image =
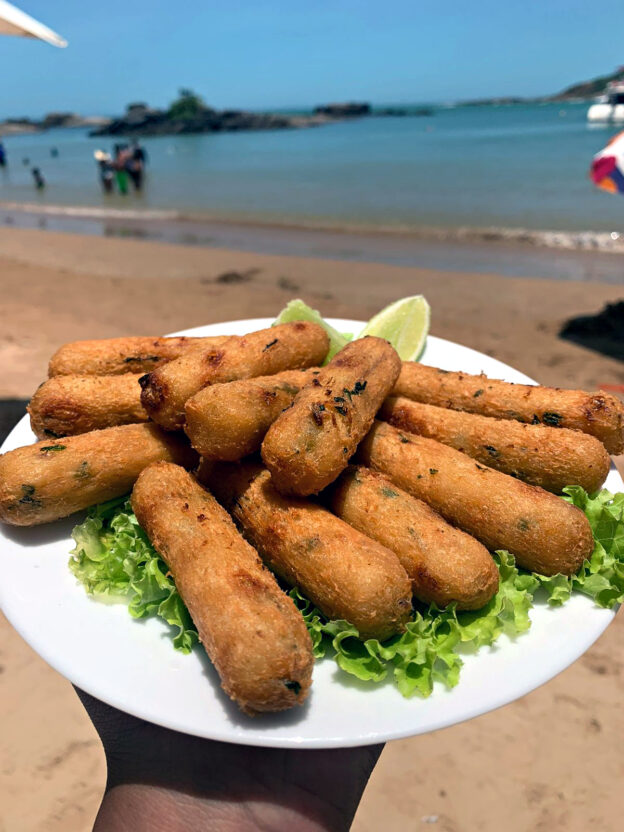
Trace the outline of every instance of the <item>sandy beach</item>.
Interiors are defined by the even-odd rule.
[[[622,286],[615,283],[546,280],[538,272],[523,277],[272,254],[41,231],[0,228],[0,274],[2,321],[0,336],[0,398],[28,398],[46,375],[47,360],[57,347],[69,340],[133,334],[159,334],[228,319],[275,315],[292,297],[301,297],[324,314],[365,319],[399,296],[423,293],[432,305],[432,333],[477,349],[510,364],[544,384],[594,389],[603,384],[624,385],[624,364],[557,338],[558,330],[567,318],[599,311],[605,304],[623,298]],[[513,704],[465,724],[432,734],[387,745],[366,792],[353,827],[356,832],[432,829],[447,832],[553,830],[611,832],[621,825],[619,790],[624,771],[621,747],[624,725],[621,703],[624,696],[623,614],[580,661],[545,686]],[[90,829],[104,788],[105,765],[98,739],[69,683],[44,664],[3,619],[0,653],[0,714],[5,738],[0,751],[0,832],[85,832]]]

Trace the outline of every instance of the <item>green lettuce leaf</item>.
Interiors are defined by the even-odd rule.
[[[125,497],[91,508],[84,522],[76,526],[71,534],[77,546],[72,551],[69,567],[88,592],[99,600],[122,601],[127,604],[130,615],[139,618],[157,615],[171,626],[174,646],[187,654],[199,639],[189,614],[165,565],[150,543],[132,511],[129,500]]]
[[[284,309],[280,312],[273,325],[298,321],[309,321],[320,325],[328,334],[330,341],[330,348],[325,360],[324,365],[328,363],[334,355],[353,339],[352,333],[341,333],[326,322],[318,311],[311,308],[302,299],[294,299],[288,303]]]
[[[495,559],[501,575],[498,593],[483,609],[473,612],[457,612],[454,604],[442,610],[433,605],[415,612],[404,633],[382,643],[374,639],[360,641],[356,628],[344,621],[329,621],[296,590],[289,593],[304,615],[305,622],[314,621],[314,638],[323,644],[323,655],[330,655],[343,670],[363,681],[380,683],[391,673],[400,692],[407,697],[415,694],[426,697],[432,692],[434,682],[438,681],[450,688],[457,684],[462,663],[458,650],[473,651],[492,643],[503,633],[513,637],[526,631],[531,626],[528,613],[532,603],[532,592],[539,584],[533,576],[519,572],[511,555],[506,552],[496,552]]]
[[[592,556],[572,578],[559,575],[548,577],[519,570],[509,552],[499,551],[494,556],[500,575],[499,592],[479,611],[457,611],[453,604],[442,610],[433,605],[416,609],[404,633],[382,642],[374,639],[360,640],[358,630],[345,620],[328,620],[297,588],[288,593],[301,612],[311,637],[315,657],[333,659],[342,671],[370,684],[392,681],[404,696],[430,696],[436,681],[452,689],[458,682],[462,665],[461,655],[491,645],[503,634],[515,638],[530,628],[529,614],[536,590],[545,589],[550,605],[562,605],[574,590],[590,595],[599,606],[610,607],[624,600],[624,494],[613,495],[605,490],[592,496],[575,486],[566,488],[564,499],[577,505],[588,517],[596,542]],[[152,547],[132,511],[127,497],[91,508],[85,521],[73,530],[75,545],[69,567],[92,595],[101,600],[125,600],[131,615],[138,618],[157,615],[171,625],[174,647],[188,653],[199,640],[189,614],[164,563]]]
[[[590,559],[585,561],[580,570],[568,580],[561,575],[551,579],[539,579],[550,594],[550,603],[557,604],[567,599],[573,589],[591,597],[599,606],[610,608],[624,601],[624,493],[612,494],[605,489],[590,496],[579,486],[570,486],[563,489],[564,499],[581,509],[587,515],[595,540],[595,547]],[[553,595],[552,586],[558,580],[557,589]]]

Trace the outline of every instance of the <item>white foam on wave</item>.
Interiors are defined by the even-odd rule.
[[[355,223],[334,223],[326,220],[292,221],[287,218],[266,220],[247,217],[231,217],[174,210],[148,209],[133,210],[94,206],[60,205],[45,205],[33,203],[0,202],[0,210],[11,213],[54,217],[60,219],[107,220],[157,223],[169,221],[202,223],[206,222],[269,228],[286,228],[304,230],[404,236],[429,241],[456,241],[482,243],[512,243],[530,246],[573,251],[592,251],[619,253],[624,252],[624,232],[585,230],[580,231],[538,230],[524,228],[488,227],[430,227],[396,223],[384,225]]]

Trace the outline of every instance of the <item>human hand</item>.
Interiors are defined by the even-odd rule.
[[[190,832],[201,829],[213,832],[249,832],[260,829],[267,831],[328,832],[348,830],[371,772],[382,750],[381,745],[335,750],[297,750],[251,747],[207,740],[171,731],[121,712],[77,689],[76,690],[103,743],[108,770],[106,791],[94,827],[94,832]]]

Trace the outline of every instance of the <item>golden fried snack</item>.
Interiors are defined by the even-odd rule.
[[[288,370],[274,375],[240,380],[206,387],[187,402],[185,409],[186,419],[185,430],[195,448],[203,458],[214,460],[236,461],[259,450],[263,439],[270,426],[285,408],[290,406],[301,387],[317,375],[319,370]]]
[[[361,637],[384,639],[403,630],[411,611],[411,586],[406,573],[393,552],[357,531],[322,507],[305,499],[284,497],[273,486],[269,472],[253,462],[200,465],[199,479],[207,482],[221,503],[229,510],[247,538],[255,547],[266,564],[291,586],[296,586],[331,619],[345,619],[357,628]]]
[[[292,407],[283,412],[270,427],[262,444],[262,457],[273,478],[274,486],[283,493],[304,496],[317,493],[333,481],[347,465],[359,442],[369,430],[379,407],[397,379],[401,366],[399,356],[390,344],[383,339],[369,336],[347,344],[314,379],[297,394]]]
[[[411,496],[381,474],[364,467],[350,466],[330,488],[329,506],[336,515],[355,528],[395,552],[410,578],[414,596],[426,603],[435,603],[441,608],[455,601],[459,610],[473,610],[483,607],[497,592],[499,583],[499,572],[488,550],[474,538],[450,525],[425,503]]]
[[[480,464],[463,453],[430,439],[403,433],[383,422],[377,422],[358,450],[358,460],[383,473],[399,486],[414,496],[425,501],[448,521],[474,536],[491,550],[505,549],[512,553],[521,567],[547,575],[575,573],[594,548],[593,535],[587,519],[581,510],[550,493]]]
[[[602,392],[588,393],[583,391],[508,383],[485,376],[446,371],[412,362],[404,362],[392,395],[404,396],[427,404],[494,417],[581,431],[599,439],[610,453],[616,454],[624,452],[624,405],[613,396]]]
[[[227,340],[227,336],[218,336],[207,338],[200,338],[180,336],[168,337],[139,336],[70,342],[60,347],[49,362],[48,375],[51,377],[59,375],[103,375],[148,372],[165,363],[180,356],[185,351],[202,342],[210,342],[210,346],[217,346]]]
[[[263,565],[254,549],[241,536],[228,514],[206,490],[181,467],[160,461],[144,469],[133,488],[131,503],[140,524],[172,573],[178,590],[190,613],[204,647],[220,676],[223,689],[248,715],[284,710],[303,703],[309,691],[314,660],[311,640],[303,619],[292,600],[280,589],[275,578]]]
[[[74,512],[125,494],[130,491],[140,472],[150,463],[161,460],[175,462],[188,467],[195,465],[198,458],[184,437],[164,434],[157,426],[149,424],[136,424],[110,428],[56,440],[46,440],[10,451],[0,456],[0,521],[19,526],[31,526],[53,521],[68,516]]]
[[[387,397],[378,416],[399,429],[429,438],[450,446],[491,467],[553,492],[560,493],[565,485],[580,485],[590,493],[600,488],[606,479],[610,464],[610,458],[601,442],[593,436],[563,428],[556,430],[546,426],[525,424],[512,420],[500,419],[427,405],[402,397]]]
[[[57,438],[120,425],[144,422],[149,418],[140,401],[141,389],[138,381],[140,374],[129,374],[121,375],[99,376],[94,375],[78,376],[56,376],[43,383],[34,394],[27,409],[29,413],[33,432],[40,438]]]
[[[317,324],[306,322],[294,322],[279,325],[242,336],[233,336],[218,347],[201,347],[191,350],[141,379],[143,405],[153,420],[168,430],[181,429],[184,423],[184,408],[187,401],[206,386],[241,379],[274,374],[288,369],[302,369],[320,364],[328,353],[329,339],[324,329]]]

